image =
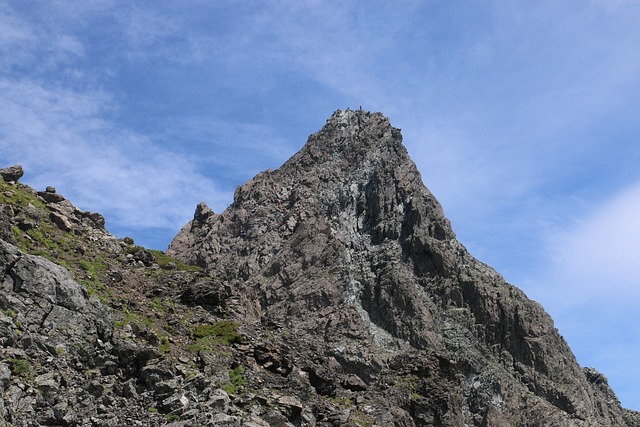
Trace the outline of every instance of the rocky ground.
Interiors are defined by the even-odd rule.
[[[0,170],[0,263],[2,270],[0,297],[0,419],[8,426],[119,426],[123,425],[226,426],[640,426],[638,413],[623,410],[603,375],[591,368],[583,370],[543,309],[489,267],[474,259],[457,240],[437,201],[426,187],[403,147],[400,134],[383,115],[350,110],[336,112],[321,131],[311,136],[303,149],[277,170],[263,172],[236,191],[233,205],[218,215],[202,204],[165,253],[137,247],[131,238],[118,239],[106,231],[102,215],[80,211],[51,187],[39,193],[19,182],[23,172],[19,166]]]

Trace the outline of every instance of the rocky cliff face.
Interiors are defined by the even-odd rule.
[[[52,187],[38,192],[18,182],[24,172],[19,166],[0,171],[0,426],[227,426],[231,427],[352,426],[640,426],[639,414],[622,409],[606,378],[594,369],[582,369],[542,308],[465,250],[403,147],[400,134],[383,115],[357,111],[337,111],[303,148],[278,170],[263,172],[237,190],[233,204],[219,215],[200,203],[191,222],[177,235],[166,254],[136,246],[130,238],[118,239],[107,231],[102,215],[79,210]]]
[[[593,371],[583,371],[543,308],[507,282],[494,270],[472,257],[457,240],[437,201],[421,181],[421,177],[402,144],[401,135],[382,114],[348,110],[336,112],[305,146],[278,170],[263,172],[236,191],[233,204],[221,215],[200,204],[192,221],[181,230],[167,252],[182,261],[200,266],[242,295],[242,323],[271,324],[279,342],[291,348],[292,358],[307,375],[316,393],[355,401],[357,409],[381,425],[626,425],[618,400]]]

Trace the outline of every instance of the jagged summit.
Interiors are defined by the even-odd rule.
[[[293,167],[303,165],[307,166],[320,165],[327,162],[350,163],[354,165],[362,161],[366,158],[386,156],[393,154],[401,157],[401,161],[411,162],[402,143],[402,137],[399,129],[392,127],[388,118],[379,113],[372,113],[361,110],[337,110],[327,121],[324,127],[317,133],[311,136],[303,148],[282,166],[285,168],[289,166]]]
[[[544,310],[489,267],[473,258],[455,237],[439,203],[423,183],[402,142],[401,134],[381,113],[347,110],[335,112],[320,131],[310,136],[305,146],[277,170],[263,172],[236,190],[233,204],[219,216],[200,204],[192,221],[184,227],[169,247],[168,254],[202,267],[244,296],[241,315],[247,323],[273,324],[288,333],[288,344],[297,349],[295,353],[318,393],[334,395],[342,380],[355,375],[376,408],[374,418],[384,425],[625,425],[620,407],[610,390],[592,382],[594,376],[585,374]],[[415,376],[417,400],[410,404],[383,391],[398,373]],[[385,424],[382,420],[396,420],[399,413],[410,422]]]
[[[215,214],[204,204],[199,205],[193,220],[178,235],[169,248],[169,253],[185,257],[190,261],[203,266],[207,265],[201,254],[180,247],[207,243],[193,232],[217,221],[224,222],[229,215],[235,215],[242,223],[240,230],[230,230],[233,237],[246,237],[254,232],[260,234],[275,232],[291,233],[304,217],[329,214],[330,218],[348,206],[355,209],[355,228],[378,234],[376,239],[384,239],[384,234],[393,232],[381,228],[383,220],[394,217],[401,222],[407,219],[420,224],[423,215],[428,215],[433,234],[440,240],[455,237],[440,205],[422,182],[420,174],[403,146],[400,130],[391,126],[388,118],[379,113],[372,113],[361,110],[338,110],[328,119],[326,124],[318,133],[311,135],[303,148],[277,170],[264,171],[236,190],[232,206],[220,216]],[[381,204],[385,208],[381,211],[374,211]],[[426,206],[413,206],[417,203]]]

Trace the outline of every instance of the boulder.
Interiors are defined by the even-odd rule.
[[[47,187],[47,189],[53,189],[53,191],[40,191],[37,193],[41,198],[45,200],[46,203],[58,203],[64,201],[65,199],[63,196],[55,192],[55,188],[54,190],[53,187]]]
[[[17,182],[24,175],[24,171],[21,165],[14,165],[9,167],[0,169],[0,175],[5,182]]]

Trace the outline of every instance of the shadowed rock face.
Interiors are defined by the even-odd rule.
[[[278,170],[264,172],[237,189],[232,206],[217,215],[200,203],[193,220],[178,233],[167,253],[185,262],[199,265],[234,288],[242,307],[237,314],[249,323],[274,324],[287,332],[286,343],[317,393],[331,395],[337,387],[357,391],[367,390],[375,410],[369,414],[381,425],[561,425],[592,426],[626,425],[619,403],[598,372],[584,373],[546,312],[488,266],[473,258],[456,239],[439,203],[422,182],[421,177],[402,144],[401,134],[382,114],[348,110],[336,112],[319,132],[310,136],[307,144]],[[412,398],[408,401],[395,395],[392,385],[398,376],[415,379]]]

